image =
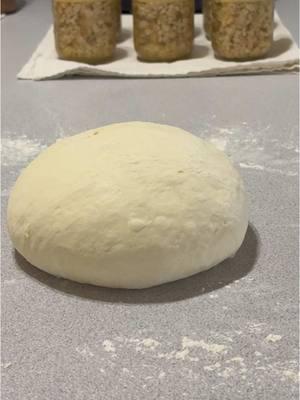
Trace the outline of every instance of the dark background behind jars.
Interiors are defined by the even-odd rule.
[[[131,0],[122,0],[122,8],[123,12],[130,12],[131,8]],[[201,11],[201,0],[195,0],[196,10],[197,12]]]

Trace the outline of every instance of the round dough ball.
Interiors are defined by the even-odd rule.
[[[21,174],[11,194],[8,209],[8,227],[14,246],[30,263],[51,274],[80,282],[109,287],[128,288],[144,288],[187,277],[210,268],[228,257],[233,256],[243,241],[248,223],[246,198],[242,180],[227,156],[212,145],[178,128],[150,123],[130,122],[102,127],[58,141],[40,154]]]

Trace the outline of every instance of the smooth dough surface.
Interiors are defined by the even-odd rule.
[[[33,265],[54,275],[77,281],[101,286],[125,288],[144,288],[183,278],[208,269],[235,254],[243,241],[248,223],[246,196],[241,178],[226,155],[210,144],[178,128],[150,123],[130,122],[101,127],[59,141],[40,154],[20,175],[11,194],[8,207],[8,227],[15,248]]]

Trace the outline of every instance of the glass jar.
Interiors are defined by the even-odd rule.
[[[273,17],[274,9],[273,0],[212,0],[212,17],[211,38],[214,51],[217,57],[230,60],[249,60],[262,57],[270,50],[273,40]]]
[[[113,57],[117,39],[118,31],[118,23],[120,16],[120,8],[118,4],[118,0],[53,0],[54,27],[55,41],[56,49],[59,57],[63,59],[77,61],[90,64],[97,64],[105,61]]]
[[[210,40],[212,17],[211,13],[212,3],[213,0],[203,0],[202,3],[203,22],[203,26],[205,33],[207,39]]]
[[[121,34],[122,26],[122,7],[121,0],[117,0],[117,33],[120,37]]]
[[[194,35],[194,0],[133,0],[134,30],[134,45],[139,58],[145,61],[168,62],[188,57],[192,51]]]
[[[17,8],[17,4],[16,0],[1,0],[1,13],[3,14],[15,12]]]

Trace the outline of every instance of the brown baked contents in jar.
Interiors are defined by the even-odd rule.
[[[168,62],[188,57],[192,51],[194,35],[194,0],[133,0],[134,28],[134,44],[139,58],[146,61],[163,61]]]
[[[212,1],[214,0],[202,0],[203,20],[203,26],[205,34],[207,39],[210,40],[211,33],[212,15]]]
[[[120,16],[120,8],[118,5],[118,0],[53,0],[54,28],[56,50],[60,58],[92,64],[97,64],[112,58],[116,44],[118,32],[118,23]]]
[[[273,12],[274,14],[273,0],[212,0],[212,22],[211,33],[212,45],[216,56],[226,59],[233,60],[249,60],[262,57],[270,50],[273,40]]]

